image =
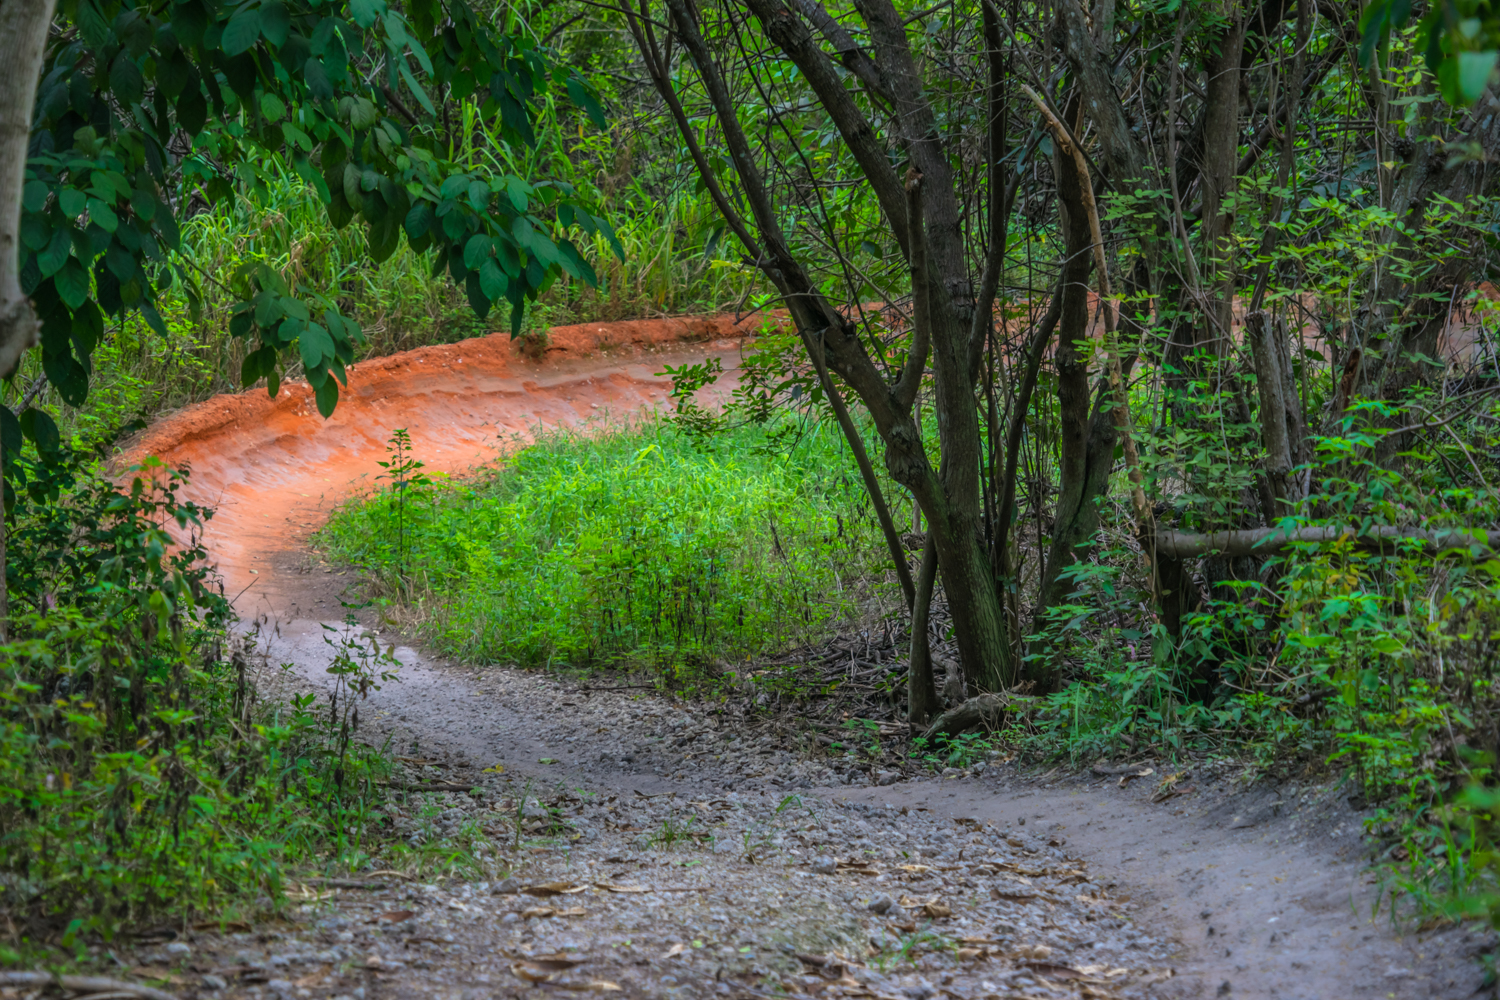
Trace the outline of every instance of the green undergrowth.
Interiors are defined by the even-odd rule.
[[[705,441],[652,418],[626,427],[575,433],[549,430],[496,466],[460,481],[428,480],[397,440],[381,488],[336,513],[317,541],[329,558],[362,566],[376,592],[436,649],[470,662],[649,668],[677,683],[698,682],[752,656],[810,641],[852,621],[893,609],[889,560],[845,444],[834,426],[815,423],[768,430],[745,425]]]
[[[391,769],[390,757],[357,738],[357,709],[363,696],[390,676],[389,654],[350,630],[330,634],[328,655],[333,697],[301,694],[284,703],[258,699],[254,684],[278,667],[256,659],[254,635],[242,635],[197,542],[212,511],[178,499],[183,478],[160,465],[147,465],[125,487],[95,475],[93,458],[62,448],[9,456],[7,565],[11,610],[9,642],[0,643],[0,927],[0,961],[20,960],[40,948],[55,958],[90,941],[108,940],[134,922],[168,916],[257,912],[279,907],[287,871],[347,871],[365,864],[381,849],[383,779]]]
[[[1118,523],[1105,526],[1092,558],[1068,570],[1075,591],[1043,621],[1046,654],[1057,658],[1066,681],[1059,691],[1036,698],[1003,735],[1008,746],[1028,757],[1077,765],[1150,754],[1185,773],[1215,756],[1250,765],[1249,775],[1336,783],[1367,816],[1368,831],[1383,845],[1380,866],[1391,914],[1428,920],[1480,913],[1500,920],[1500,876],[1494,767],[1500,740],[1500,562],[1485,545],[1427,552],[1417,541],[1380,549],[1358,546],[1353,530],[1330,542],[1297,544],[1257,565],[1226,560],[1174,636],[1157,617],[1143,614],[1152,586],[1138,550]],[[1444,441],[1409,451],[1393,462],[1376,458],[1411,415],[1383,404],[1359,404],[1333,433],[1315,438],[1315,458],[1304,467],[1312,489],[1281,522],[1288,527],[1397,525],[1484,530],[1500,522],[1500,496],[1452,474],[1464,452]],[[1467,440],[1491,452],[1499,439],[1493,403],[1463,430]]]

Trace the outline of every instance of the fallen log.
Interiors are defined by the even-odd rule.
[[[1329,543],[1350,535],[1358,547],[1388,552],[1395,552],[1401,542],[1419,543],[1422,551],[1430,556],[1447,550],[1479,548],[1492,555],[1497,549],[1484,529],[1429,529],[1388,526],[1371,526],[1362,530],[1354,525],[1336,526],[1279,527],[1194,533],[1171,530],[1158,531],[1155,536],[1156,552],[1161,555],[1180,560],[1214,553],[1234,557],[1270,554],[1294,543]]]
[[[923,738],[930,741],[938,736],[954,736],[973,729],[984,728],[992,729],[997,728],[1006,711],[1023,700],[1019,697],[1003,693],[988,693],[972,697],[939,715],[923,734]]]

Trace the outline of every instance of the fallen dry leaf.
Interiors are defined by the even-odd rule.
[[[584,916],[585,910],[581,907],[565,908],[543,907],[532,907],[521,912],[521,919],[543,919],[555,917],[567,917]]]
[[[578,893],[584,891],[588,888],[588,884],[579,884],[564,882],[551,882],[522,888],[520,892],[536,897],[544,898],[558,895]]]
[[[412,918],[416,915],[414,911],[408,910],[395,910],[381,913],[372,918],[371,922],[375,922],[398,923],[406,921]]]
[[[916,864],[898,866],[900,870],[915,873],[921,873],[933,870],[931,866]]]
[[[541,983],[546,982],[553,978],[559,970],[550,970],[538,964],[518,961],[511,965],[510,970],[517,977],[531,983]]]
[[[671,946],[668,950],[662,957],[664,960],[672,958],[686,951],[688,947],[684,942],[677,942]]]
[[[1121,775],[1118,782],[1118,787],[1123,787],[1130,781],[1142,777],[1150,776],[1155,772],[1150,768],[1141,768],[1139,770]]]
[[[1128,974],[1129,970],[1123,967],[1111,968],[1104,965],[1090,965],[1081,967],[1079,971],[1091,977],[1114,978]]]
[[[538,967],[552,971],[564,971],[586,963],[587,959],[577,957],[564,954],[552,954],[532,956],[523,960],[529,965]]]
[[[1088,978],[1081,971],[1069,967],[1043,962],[1026,962],[1025,965],[1036,975],[1057,980],[1082,980]]]
[[[619,885],[607,883],[596,883],[596,887],[610,892],[621,893],[647,893],[655,891],[649,887],[641,886]]]
[[[1016,956],[1023,960],[1043,961],[1050,958],[1052,951],[1050,947],[1043,945],[1021,945],[1016,948]]]
[[[952,916],[952,912],[951,908],[948,904],[936,901],[931,901],[923,905],[922,912],[930,918],[937,919],[948,918]]]
[[[956,955],[957,959],[962,962],[975,960],[984,954],[982,950],[969,947],[957,949]]]

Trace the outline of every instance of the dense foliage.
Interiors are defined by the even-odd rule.
[[[347,706],[333,715],[311,695],[283,707],[258,701],[254,682],[269,667],[254,653],[254,639],[230,634],[231,610],[205,566],[200,534],[212,512],[178,500],[181,477],[160,465],[143,468],[123,488],[90,472],[91,457],[65,451],[27,462],[28,488],[12,507],[11,641],[0,645],[0,906],[14,923],[69,946],[80,932],[112,935],[134,918],[163,910],[201,910],[280,897],[283,866],[289,862],[353,864],[368,856],[365,827],[377,823],[382,790],[371,782],[387,765],[354,739],[352,707],[388,667],[381,652],[346,638],[332,660]]]

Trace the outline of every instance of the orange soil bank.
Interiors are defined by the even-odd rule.
[[[121,471],[151,455],[192,473],[184,497],[218,508],[204,535],[230,595],[245,591],[237,606],[244,616],[276,605],[276,571],[298,562],[309,533],[321,526],[333,506],[373,484],[393,430],[405,427],[411,434],[414,455],[432,472],[460,473],[494,459],[540,427],[574,427],[662,406],[671,387],[662,367],[719,356],[727,372],[736,369],[739,349],[773,316],[756,313],[738,320],[728,315],[584,324],[551,329],[544,358],[524,356],[521,343],[499,334],[372,359],[354,365],[333,417],[322,420],[306,382],[284,384],[274,400],[262,389],[215,397],[172,414],[127,443],[116,464]],[[707,392],[714,399],[724,398],[733,387],[732,375]]]

